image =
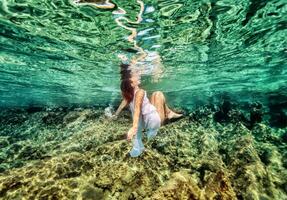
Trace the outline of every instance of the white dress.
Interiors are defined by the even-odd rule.
[[[147,133],[148,140],[156,136],[157,132],[160,127],[161,123],[160,117],[155,107],[152,105],[147,97],[146,92],[145,92],[142,104],[141,109],[138,127],[137,133],[133,140],[133,147],[131,151],[130,150],[130,154],[132,157],[136,157],[140,155],[143,151],[144,150],[144,146],[142,142],[142,130],[143,128],[147,129],[146,135]],[[134,114],[134,104],[136,91],[135,90],[133,100],[130,102],[129,106],[132,113],[132,117]]]
[[[142,127],[144,127],[146,129],[156,129],[160,128],[160,123],[161,123],[159,114],[158,113],[155,107],[155,106],[152,105],[147,97],[146,92],[145,90],[145,92],[141,108],[140,118],[142,118],[143,122]],[[135,90],[133,99],[130,103],[129,106],[133,116],[134,114],[134,104],[136,91]]]

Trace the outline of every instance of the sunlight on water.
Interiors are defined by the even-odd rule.
[[[0,101],[1,106],[54,105],[68,105],[72,104],[89,105],[105,105],[116,102],[120,99],[119,84],[119,63],[124,59],[128,62],[134,62],[136,67],[140,69],[143,75],[143,87],[149,91],[160,90],[164,91],[172,104],[189,107],[196,103],[216,101],[225,95],[229,95],[235,99],[243,101],[265,100],[271,93],[286,96],[287,74],[286,59],[286,4],[285,0],[277,1],[216,1],[119,1],[112,3],[101,1],[48,1],[44,0],[36,1],[1,0],[0,35],[1,50],[0,57]]]
[[[200,199],[279,200],[287,199],[287,51],[287,4],[285,0],[96,0],[0,0],[0,199],[108,199],[151,199],[155,200],[174,199]],[[138,130],[134,140],[127,142],[127,133],[139,126],[126,110],[115,116],[115,109],[120,99],[120,63],[130,64],[131,68],[140,74],[143,88],[149,93],[159,89],[165,93],[170,108],[183,114],[180,118],[168,120],[158,129],[146,127],[142,133]],[[136,144],[145,150],[136,158],[130,156],[132,152],[139,152]],[[151,117],[148,123],[154,123],[156,118]],[[140,140],[143,135],[143,146]]]

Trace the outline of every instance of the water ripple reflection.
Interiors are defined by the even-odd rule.
[[[119,87],[119,58],[131,61],[135,59],[134,63],[143,73],[143,85],[148,91],[163,90],[172,104],[189,107],[198,101],[207,102],[227,94],[240,101],[257,100],[264,101],[276,93],[286,97],[287,74],[286,57],[287,36],[286,27],[287,3],[283,0],[259,1],[248,0],[236,1],[202,1],[178,0],[168,1],[162,0],[157,3],[151,0],[141,1],[127,1],[81,0],[77,1],[61,0],[51,1],[43,0],[39,1],[31,0],[20,1],[16,0],[2,0],[0,6],[0,106],[51,105],[60,105],[75,104],[88,105],[92,104],[103,105],[114,103],[120,98]]]

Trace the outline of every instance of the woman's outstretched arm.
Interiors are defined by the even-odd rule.
[[[123,109],[127,106],[127,101],[124,99],[123,99],[116,112],[115,111],[115,116],[118,116]]]
[[[131,129],[129,130],[127,138],[129,140],[131,140],[134,135],[136,134],[138,127],[139,120],[141,111],[141,108],[143,100],[144,95],[144,91],[145,90],[141,89],[137,91],[135,97],[134,113],[133,118],[133,125]]]

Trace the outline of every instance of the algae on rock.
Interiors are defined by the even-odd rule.
[[[203,199],[286,199],[287,172],[286,167],[286,150],[287,145],[282,138],[287,129],[274,129],[261,122],[248,129],[242,121],[217,123],[213,118],[214,112],[210,112],[199,119],[191,115],[178,121],[163,126],[154,140],[148,143],[144,137],[146,150],[139,158],[131,158],[128,153],[132,146],[124,138],[132,121],[125,113],[117,120],[109,120],[103,115],[103,111],[88,109],[81,109],[58,114],[63,122],[49,120],[48,124],[43,120],[49,111],[42,111],[34,113],[23,113],[26,120],[20,123],[13,123],[2,132],[6,133],[13,130],[13,139],[9,139],[9,134],[2,134],[1,139],[3,146],[1,154],[0,197],[4,199],[31,198],[82,199]],[[47,137],[52,131],[53,135]],[[17,161],[22,163],[17,166]]]

